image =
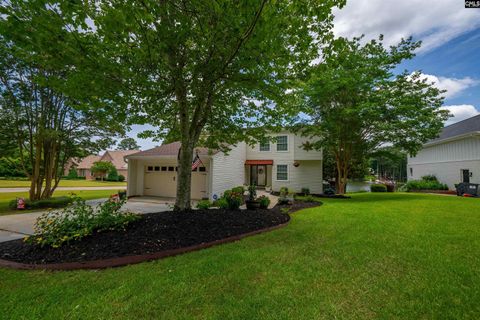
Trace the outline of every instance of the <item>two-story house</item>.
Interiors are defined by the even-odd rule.
[[[293,191],[300,192],[302,188],[309,188],[311,193],[323,193],[322,151],[305,151],[301,145],[308,139],[286,131],[272,135],[272,141],[251,146],[243,142],[231,147],[228,154],[209,150],[205,148],[196,148],[195,153],[199,155],[202,163],[192,173],[192,199],[200,199],[204,198],[215,199],[221,196],[224,191],[237,186],[254,184],[259,187],[279,191],[281,187],[287,187]],[[126,156],[125,158],[128,163],[128,183],[127,192],[128,196],[155,196],[173,198],[176,194],[177,159],[180,146],[180,142],[175,142]]]

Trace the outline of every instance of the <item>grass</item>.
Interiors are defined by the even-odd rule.
[[[352,199],[323,199],[323,206],[293,213],[290,226],[268,233],[248,238],[241,241],[162,260],[102,271],[55,272],[0,270],[0,307],[3,319],[128,319],[135,318],[180,319],[366,319],[378,318],[415,319],[421,318],[472,319],[480,318],[480,199],[463,198],[418,194],[377,194],[366,193],[352,195]]]
[[[126,182],[94,181],[96,180],[61,180],[58,187],[100,187],[121,186],[126,186]],[[30,187],[30,182],[25,180],[0,180],[0,188],[7,188],[26,187]]]
[[[16,210],[11,210],[8,205],[10,201],[19,197],[23,197],[28,198],[28,192],[14,192],[10,193],[0,193],[0,216],[5,215],[22,213],[26,213],[36,211],[41,211],[46,209],[32,210],[24,210],[20,211]],[[118,191],[116,188],[111,190],[85,190],[63,191],[54,191],[54,197],[63,196],[69,196],[72,192],[81,197],[87,200],[91,199],[106,198]]]

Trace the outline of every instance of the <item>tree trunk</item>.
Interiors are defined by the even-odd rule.
[[[175,211],[179,211],[191,209],[191,177],[192,171],[191,167],[192,165],[194,144],[191,141],[186,143],[182,143],[180,150],[178,162],[177,184],[176,197],[176,201],[174,209]]]

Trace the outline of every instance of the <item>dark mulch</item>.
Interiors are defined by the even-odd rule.
[[[127,231],[112,231],[97,233],[80,241],[67,244],[59,248],[42,247],[24,243],[22,239],[0,243],[0,259],[30,264],[36,264],[89,261],[127,256],[147,254],[196,245],[226,238],[282,224],[288,222],[289,216],[282,212],[281,208],[290,207],[289,213],[302,209],[321,205],[317,203],[296,202],[291,206],[277,206],[270,210],[258,210],[254,211],[244,210],[231,211],[222,209],[196,210],[185,212],[163,212],[143,215],[141,219],[129,225]]]

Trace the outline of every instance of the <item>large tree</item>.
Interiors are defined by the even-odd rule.
[[[333,40],[331,44],[323,50],[322,59],[312,72],[312,77],[305,89],[306,112],[310,117],[304,133],[320,137],[316,142],[306,146],[306,148],[321,147],[334,155],[338,175],[337,192],[341,194],[345,192],[345,186],[353,164],[363,159],[381,146],[391,145],[411,154],[415,154],[426,141],[437,136],[449,113],[439,109],[443,103],[442,92],[422,78],[420,72],[395,74],[393,72],[403,60],[412,58],[420,44],[409,39],[403,40],[396,46],[385,48],[381,38],[364,43],[362,38],[347,39],[341,38]]]
[[[123,139],[118,143],[117,148],[117,150],[139,150],[140,148],[135,139],[130,137],[128,137]]]
[[[63,174],[63,168],[68,158],[79,156],[107,147],[112,142],[110,138],[115,130],[107,130],[110,116],[101,110],[90,110],[76,98],[68,95],[66,76],[71,68],[65,58],[68,33],[63,27],[63,21],[49,19],[52,8],[43,1],[21,2],[9,1],[2,5],[0,13],[0,81],[0,132],[2,153],[7,152],[19,157],[22,169],[31,182],[30,193],[31,200],[51,197]]]
[[[91,77],[77,76],[95,85],[93,97],[114,101],[120,110],[128,110],[131,123],[149,123],[159,130],[143,134],[161,138],[168,134],[170,138],[177,137],[181,142],[178,171],[176,209],[190,209],[191,165],[195,146],[200,144],[212,148],[222,148],[242,140],[249,142],[262,138],[267,131],[272,130],[297,114],[288,101],[297,79],[303,77],[311,62],[319,56],[319,47],[330,35],[333,6],[343,4],[344,0],[286,0],[282,1],[262,0],[232,1],[194,0],[177,1],[155,0],[137,0],[129,1],[112,0],[108,1],[88,1],[84,7],[62,6],[62,15],[66,16],[79,42],[77,75],[82,71]],[[81,88],[91,88],[83,82]],[[107,90],[98,90],[105,85]]]

